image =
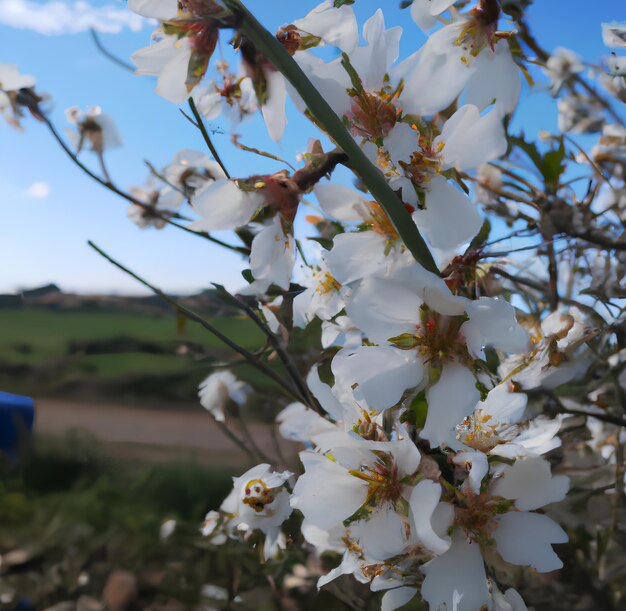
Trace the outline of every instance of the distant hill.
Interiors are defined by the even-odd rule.
[[[137,297],[133,296],[94,294],[84,295],[80,294],[63,292],[56,284],[51,284],[26,290],[13,294],[0,294],[0,309],[9,308],[13,309],[22,307],[62,311],[92,311],[138,313],[159,313],[171,311],[171,307],[156,296]],[[236,309],[222,302],[214,289],[208,289],[194,295],[170,295],[186,307],[204,315],[215,317],[231,316],[239,313]]]

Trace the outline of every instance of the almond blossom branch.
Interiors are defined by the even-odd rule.
[[[272,34],[264,28],[240,0],[223,0],[241,19],[241,30],[273,64],[293,86],[305,102],[313,115],[327,131],[329,135],[346,153],[354,170],[363,180],[372,195],[384,209],[407,247],[417,261],[429,271],[439,275],[437,266],[427,245],[400,199],[388,184],[382,173],[372,164],[359,146],[348,132],[340,119],[290,55]]]

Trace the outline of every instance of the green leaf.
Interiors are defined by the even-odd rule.
[[[509,141],[514,145],[521,149],[529,158],[537,168],[541,172],[542,161],[542,157],[535,143],[526,141],[523,134],[520,136],[509,136]]]
[[[402,350],[410,350],[415,348],[419,343],[419,338],[413,334],[409,333],[405,333],[391,338],[388,341],[393,344],[398,348]]]
[[[547,184],[554,186],[558,184],[559,179],[565,170],[565,165],[563,161],[565,157],[565,148],[562,140],[559,147],[557,150],[550,151],[544,155],[540,170]]]
[[[472,251],[475,250],[487,242],[491,231],[491,225],[489,220],[485,219],[482,226],[478,233],[473,239],[469,246],[468,250]]]
[[[327,250],[331,250],[333,243],[332,239],[330,239],[322,237],[308,237],[307,239],[311,241],[314,241],[320,244],[323,248]]]
[[[355,0],[334,0],[334,6],[335,8],[339,8],[344,5],[351,5],[355,3]]]

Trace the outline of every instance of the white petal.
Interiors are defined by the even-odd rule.
[[[182,44],[188,39],[183,39],[180,47],[169,62],[164,66],[159,75],[157,81],[156,93],[174,104],[182,104],[191,95],[186,83],[190,61],[192,53],[191,47],[187,44]]]
[[[142,16],[156,19],[162,21],[166,21],[175,18],[178,12],[178,0],[128,0],[128,8],[132,11]]]
[[[532,456],[517,461],[497,479],[492,489],[492,494],[515,500],[517,508],[523,511],[537,509],[551,503],[561,501],[566,495],[569,488],[569,478],[561,475],[552,476],[549,462],[540,457]]]
[[[436,22],[434,17],[447,10],[456,0],[413,0],[410,10],[412,18],[421,29],[426,32],[432,28]]]
[[[464,315],[467,302],[466,298],[453,295],[442,278],[428,271],[412,259],[408,259],[408,263],[400,265],[393,270],[394,276],[399,281],[404,282],[431,308],[441,314],[453,316],[458,315]]]
[[[385,138],[384,143],[385,147],[388,152],[393,163],[397,165],[399,161],[409,161],[411,156],[419,148],[418,138],[419,134],[409,124],[402,122],[398,122],[389,132]]]
[[[267,102],[260,108],[270,136],[274,141],[280,141],[287,123],[287,119],[285,110],[286,96],[286,88],[285,79],[281,73],[277,71],[271,70],[266,73],[267,85]]]
[[[406,604],[413,599],[417,592],[415,588],[405,586],[391,590],[390,590],[383,595],[381,602],[381,611],[392,611]]]
[[[497,106],[481,117],[477,106],[466,104],[456,111],[445,124],[440,135],[435,139],[434,144],[445,143],[442,153],[445,160],[445,167],[454,167],[459,170],[468,170],[476,168],[503,155],[507,149],[507,143],[506,136],[502,121],[502,110]]]
[[[357,400],[363,399],[370,406],[375,409],[384,409],[396,404],[401,398],[405,390],[417,386],[422,380],[422,364],[416,357],[415,353],[411,351],[402,351],[386,346],[365,346],[352,351],[342,350],[333,358],[332,369],[335,376],[337,385],[350,388],[355,384],[354,395]]]
[[[428,405],[428,411],[424,429],[420,433],[420,437],[429,441],[431,447],[436,447],[449,438],[451,431],[468,415],[472,412],[480,397],[473,374],[465,366],[454,363],[444,365],[441,376],[435,385],[429,388],[426,394]]]
[[[307,384],[309,388],[322,407],[335,421],[339,421],[343,419],[345,411],[342,405],[334,395],[331,388],[320,379],[317,364],[311,368],[306,380]]]
[[[275,284],[281,288],[285,289],[289,287],[291,275],[295,259],[295,245],[293,236],[284,234],[280,218],[276,216],[271,223],[255,236],[252,243],[250,259],[250,267],[253,277],[257,280],[268,284]]]
[[[409,504],[417,537],[422,544],[429,550],[435,554],[440,555],[444,553],[450,548],[451,542],[449,537],[440,537],[435,531],[432,524],[433,513],[438,509],[441,492],[441,486],[430,480],[424,480],[419,482],[412,492],[409,500]]]
[[[420,307],[423,302],[411,287],[392,278],[382,278],[375,275],[362,280],[346,299],[346,311],[349,317],[357,326],[372,342],[385,343],[388,339],[404,333],[414,333],[416,325],[419,321]]]
[[[477,407],[488,415],[492,416],[493,420],[498,423],[508,424],[520,422],[523,418],[528,401],[528,396],[524,393],[520,393],[510,392],[508,383],[503,383],[493,388],[488,394],[484,402],[480,402]]]
[[[487,345],[506,352],[520,353],[527,350],[529,341],[529,334],[517,322],[514,308],[506,300],[486,297],[482,297],[477,300],[470,301],[466,308],[469,320],[462,324],[461,331],[465,338],[471,355],[479,358],[484,355],[483,350]]]
[[[466,99],[467,103],[476,105],[482,111],[496,100],[506,114],[510,114],[514,109],[518,101],[521,85],[519,70],[511,55],[507,41],[501,40],[495,45],[495,53],[486,50],[480,54],[475,63],[476,69],[468,84],[466,92]]]
[[[292,507],[299,509],[308,521],[321,528],[330,529],[339,525],[347,518],[354,514],[363,504],[367,497],[367,483],[351,475],[341,466],[323,455],[303,451],[300,456],[305,468],[305,474],[300,476],[294,488],[291,503]]]
[[[299,403],[292,403],[287,406],[277,415],[276,420],[279,425],[279,430],[282,436],[286,439],[299,442],[309,442],[314,435],[336,429],[334,425],[303,404]]]
[[[511,607],[511,611],[528,611],[528,609],[520,594],[513,588],[510,588],[505,591],[504,596],[507,601]]]
[[[458,465],[465,468],[469,467],[469,474],[464,486],[468,486],[474,493],[479,495],[482,481],[489,471],[489,466],[487,456],[483,453],[479,451],[465,451],[457,453],[454,457],[453,462]]]
[[[345,5],[335,9],[330,0],[326,0],[312,10],[304,18],[293,21],[293,25],[305,32],[321,38],[324,44],[338,47],[341,51],[350,54],[358,43],[358,27],[356,18],[352,7]]]
[[[408,542],[406,525],[404,520],[393,509],[379,508],[373,512],[368,520],[360,521],[351,525],[351,534],[359,543],[366,557],[375,561],[383,561],[402,553],[406,547]]]
[[[462,534],[456,533],[452,540],[452,545],[446,553],[434,559],[423,568],[426,575],[421,592],[423,599],[428,602],[431,610],[447,609],[451,611],[475,611],[483,607],[488,608],[490,597],[487,585],[483,561],[479,545],[475,543],[468,543]]]
[[[454,44],[463,26],[463,21],[459,24],[455,23],[444,27],[432,34],[417,55],[406,59],[406,65],[399,65],[399,73],[405,72],[405,87],[399,99],[406,113],[432,114],[446,108],[461,92],[475,71],[474,62],[465,63],[460,59],[464,54],[463,50]],[[423,83],[429,83],[426,88]]]
[[[509,512],[498,519],[498,526],[493,532],[498,551],[504,560],[513,564],[524,566],[531,566],[540,573],[549,572],[560,568],[564,565],[550,545],[568,542],[567,535],[560,526],[547,516],[535,513],[519,512]]]
[[[425,208],[416,210],[413,214],[414,221],[433,247],[444,252],[452,252],[460,246],[471,241],[481,228],[483,221],[476,207],[465,193],[443,177],[437,177],[429,183],[429,187],[426,193]]]
[[[208,231],[232,229],[248,223],[253,214],[262,203],[262,198],[256,193],[247,193],[238,188],[232,180],[221,179],[211,183],[208,183],[197,192],[193,199],[193,207],[203,218],[191,223],[190,228],[196,231]]]
[[[333,240],[333,248],[325,258],[333,276],[342,284],[346,284],[380,271],[388,264],[388,258],[385,254],[385,238],[373,231],[366,231],[357,233],[345,233],[337,235]]]
[[[317,183],[314,188],[314,192],[322,210],[331,217],[341,221],[358,221],[360,217],[355,208],[358,204],[363,204],[364,198],[355,191],[342,185],[327,183]]]

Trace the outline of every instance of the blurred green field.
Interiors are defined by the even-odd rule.
[[[16,363],[38,363],[67,356],[68,340],[93,340],[124,336],[172,345],[185,341],[200,343],[208,347],[223,347],[221,343],[200,326],[192,323],[187,324],[184,335],[178,335],[176,320],[173,316],[150,314],[135,314],[116,312],[84,312],[25,309],[13,310],[0,310],[0,359]],[[236,342],[248,348],[258,345],[261,336],[252,322],[239,318],[221,318],[212,322]]]
[[[189,321],[180,330],[175,316],[164,313],[129,313],[113,311],[59,311],[43,309],[0,309],[0,390],[39,396],[66,396],[86,398],[98,397],[110,399],[135,400],[143,398],[188,401],[194,400],[199,381],[210,371],[213,362],[237,359],[236,355],[201,326]],[[253,323],[239,316],[210,320],[214,325],[240,345],[253,350],[262,345],[262,336]],[[272,388],[256,371],[247,367],[240,367],[242,377],[264,388]]]

